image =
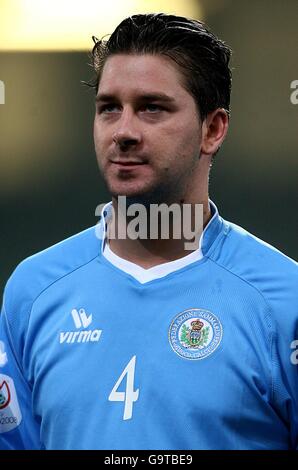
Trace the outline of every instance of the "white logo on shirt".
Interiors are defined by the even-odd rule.
[[[90,330],[85,329],[92,323],[92,313],[88,316],[85,311],[82,307],[80,310],[72,309],[71,313],[75,326],[79,331],[72,331],[60,332],[60,344],[65,343],[71,344],[73,343],[98,342],[100,338],[102,331],[98,329]],[[85,330],[81,330],[82,327]]]
[[[4,367],[8,361],[6,352],[5,351],[5,346],[3,342],[1,340],[0,343],[0,367]]]
[[[75,308],[71,312],[76,328],[78,329],[82,327],[86,328],[91,324],[92,320],[92,314],[88,316],[87,317],[86,313],[84,309],[80,309],[78,312]]]

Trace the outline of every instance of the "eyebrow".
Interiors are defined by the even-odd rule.
[[[163,93],[146,93],[146,94],[138,96],[137,100],[140,101],[144,102],[149,101],[147,102],[152,101],[173,102],[175,101],[175,99]],[[96,96],[95,101],[98,102],[109,102],[117,100],[116,96],[109,94],[101,93]]]

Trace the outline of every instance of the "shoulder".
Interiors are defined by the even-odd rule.
[[[11,276],[7,283],[4,294],[4,306],[7,312],[11,312],[15,315],[16,313],[20,314],[20,306],[25,307],[27,311],[29,306],[45,289],[58,280],[90,262],[99,255],[101,247],[101,241],[97,236],[95,227],[91,227],[36,254],[27,258],[19,264]]]
[[[255,274],[260,273],[271,273],[271,276],[277,275],[277,277],[285,277],[289,274],[295,275],[297,281],[298,271],[298,263],[271,245],[255,236],[236,224],[230,222],[226,222],[228,228],[226,240],[226,250],[223,251],[223,255],[226,255],[226,263],[230,264],[233,269],[243,273],[247,271],[246,275],[251,271],[252,267]],[[231,253],[233,254],[234,262],[232,260]]]
[[[253,235],[244,229],[233,223],[224,221],[226,227],[225,234],[220,249],[214,251],[210,257],[217,264],[259,292],[270,309],[278,315],[282,310],[282,315],[286,317],[288,311],[291,316],[295,311],[295,315],[298,319],[297,290],[298,292],[298,263],[274,247]]]

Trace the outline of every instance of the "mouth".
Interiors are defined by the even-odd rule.
[[[125,170],[129,170],[134,169],[143,165],[145,165],[148,163],[143,161],[139,161],[127,160],[123,161],[112,160],[111,163],[120,169]]]

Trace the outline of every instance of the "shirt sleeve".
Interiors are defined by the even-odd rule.
[[[24,376],[22,369],[22,357],[18,357],[17,350],[18,338],[13,337],[10,325],[9,314],[6,309],[4,296],[3,306],[0,317],[0,450],[37,450],[42,448],[40,440],[40,427],[38,422],[34,419],[32,411],[32,391]]]
[[[280,296],[286,297],[282,302],[275,302],[274,329],[272,347],[272,367],[273,379],[272,384],[273,402],[281,419],[288,423],[290,439],[289,448],[298,450],[298,320],[296,290],[287,290],[285,286]],[[275,297],[279,296],[276,292]]]

